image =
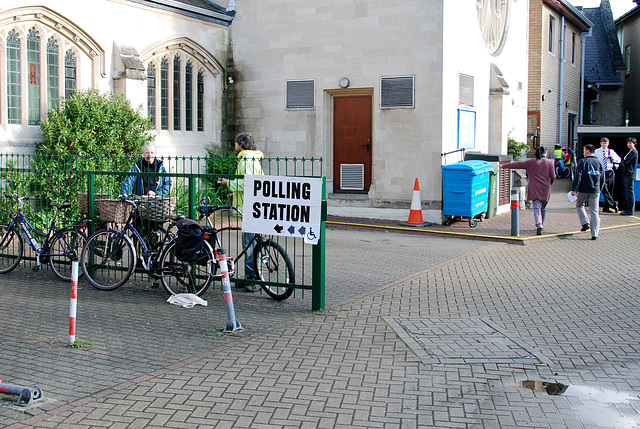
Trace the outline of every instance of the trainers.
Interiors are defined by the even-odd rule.
[[[580,230],[582,232],[586,231],[590,229],[590,225],[588,224],[583,224]]]
[[[542,235],[543,228],[542,227],[538,227],[536,231],[536,235]]]
[[[598,237],[596,236],[592,236],[591,240],[592,239],[593,240],[597,240]]]

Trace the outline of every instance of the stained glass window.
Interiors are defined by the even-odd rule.
[[[29,78],[28,89],[28,125],[38,125],[40,122],[40,38],[38,33],[33,27],[29,32],[27,38],[27,58]]]

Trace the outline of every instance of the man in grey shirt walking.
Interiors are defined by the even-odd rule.
[[[595,148],[593,145],[589,144],[583,147],[583,158],[579,161],[575,172],[571,195],[577,195],[576,207],[580,221],[582,226],[581,231],[586,231],[591,229],[591,236],[592,240],[596,240],[598,236],[600,222],[599,211],[599,199],[600,193],[604,184],[604,167],[601,161],[594,156]],[[590,224],[584,206],[585,201],[589,202]]]

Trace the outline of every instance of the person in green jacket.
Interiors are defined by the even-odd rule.
[[[234,148],[238,157],[238,165],[236,171],[236,175],[243,176],[246,174],[253,175],[263,175],[261,161],[264,156],[262,152],[257,149],[253,136],[248,133],[244,132],[237,135],[235,139]],[[244,177],[233,179],[220,178],[217,182],[229,188],[233,195],[233,201],[235,206],[241,211],[243,211],[244,195]],[[250,279],[259,279],[257,272],[253,266],[252,259],[253,251],[256,243],[254,241],[245,254],[245,278]],[[243,248],[255,237],[253,233],[243,232]],[[244,291],[251,292],[255,292],[261,288],[257,285],[246,285]]]

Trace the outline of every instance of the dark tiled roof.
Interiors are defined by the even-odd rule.
[[[181,3],[216,12],[221,13],[226,13],[226,8],[219,5],[213,2],[206,0],[175,0],[176,2]]]
[[[209,0],[128,0],[136,3],[143,4],[148,6],[171,11],[207,21],[229,25],[234,15],[233,11],[227,14],[226,7],[221,6],[216,3]]]
[[[584,74],[585,80],[592,83],[609,84],[621,84],[621,76],[619,71],[624,65],[618,42],[613,19],[610,8],[587,8],[583,9],[583,13],[593,24],[590,35],[585,36],[585,69]]]

